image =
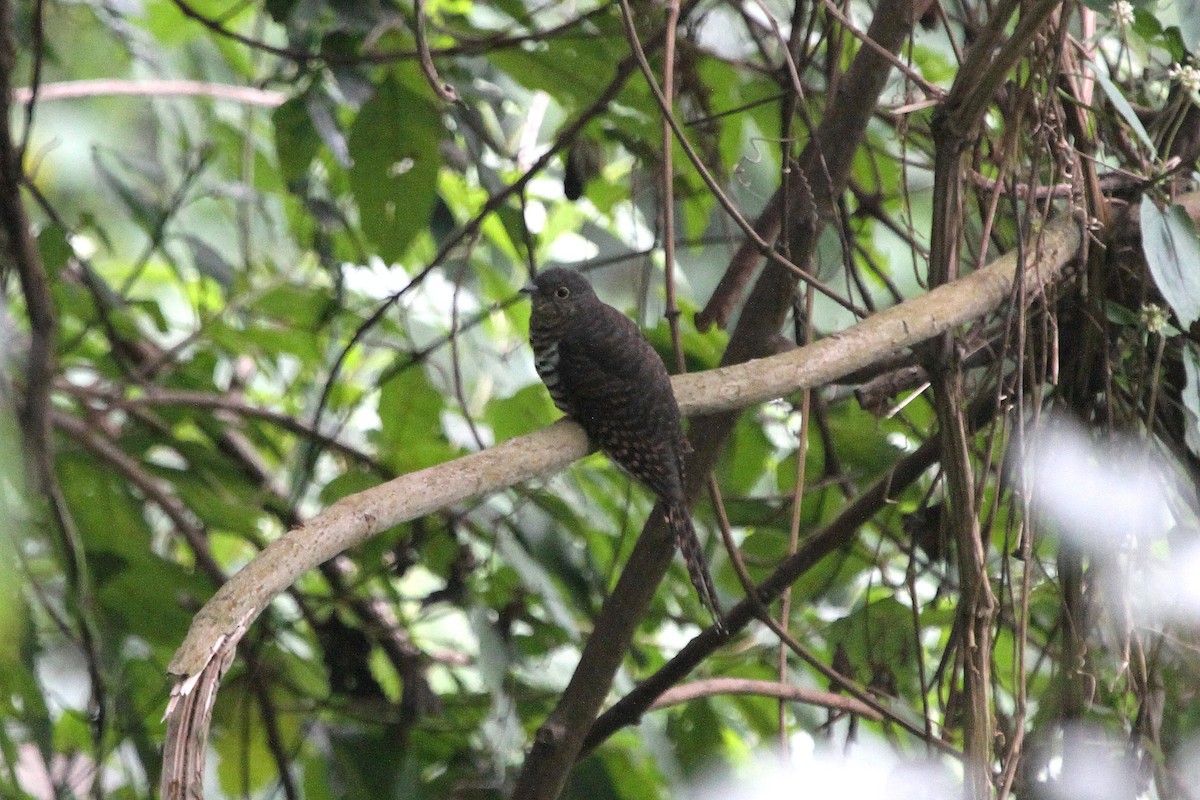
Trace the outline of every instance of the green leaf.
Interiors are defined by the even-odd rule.
[[[497,550],[507,564],[516,571],[524,587],[539,598],[555,626],[573,636],[578,634],[571,608],[559,588],[551,579],[551,572],[555,573],[569,587],[579,586],[584,578],[563,551],[563,541],[558,537],[543,537],[530,549],[526,549],[526,543],[507,535],[497,536]]]
[[[68,242],[66,232],[57,225],[48,225],[37,234],[37,244],[43,264],[50,276],[57,276],[73,255],[72,248]]]
[[[161,214],[161,205],[158,199],[143,187],[136,185],[105,164],[100,151],[93,151],[93,164],[101,180],[119,199],[139,225],[148,230],[156,228]]]
[[[616,59],[626,54],[615,52],[611,43],[603,36],[553,38],[537,48],[512,48],[493,53],[488,60],[505,72],[510,79],[518,82],[527,89],[539,89],[552,95],[557,102],[572,108],[584,106],[606,87],[611,80]]]
[[[504,398],[496,398],[488,402],[485,412],[485,420],[491,427],[498,443],[533,431],[550,424],[562,415],[554,407],[548,393],[541,384],[529,384],[510,397]]]
[[[439,422],[445,399],[429,383],[421,368],[409,368],[398,373],[382,385],[378,409],[381,425],[378,436],[378,444],[382,459],[391,464],[397,472],[404,473],[440,463],[452,457],[454,452],[446,440]]]
[[[235,696],[240,702],[227,698],[229,704],[225,715],[231,717],[223,724],[214,726],[213,747],[218,757],[216,770],[221,791],[227,796],[245,796],[265,787],[278,776],[276,762],[267,743],[267,733],[259,715],[250,709],[257,709],[254,701],[245,696],[237,697],[240,688],[243,695],[246,690],[242,687],[227,686],[223,694]],[[239,711],[230,713],[236,707]]]
[[[320,138],[313,127],[305,100],[301,97],[293,97],[282,104],[273,113],[276,152],[280,170],[286,182],[290,184],[297,182],[306,176],[310,164],[320,148]]]
[[[335,303],[326,290],[312,287],[289,285],[283,285],[270,290],[261,296],[255,303],[255,310],[268,317],[302,329],[316,329],[327,317]]]
[[[58,460],[58,468],[62,476],[63,490],[84,538],[85,545],[89,553],[108,553],[124,560],[135,560],[149,551],[150,534],[140,505],[130,494],[127,483],[113,471],[98,463],[88,454],[80,452],[61,456]]]
[[[1162,212],[1149,196],[1144,196],[1140,208],[1140,221],[1143,250],[1156,285],[1178,317],[1182,327],[1186,329],[1200,317],[1200,237],[1192,220],[1181,206],[1174,205]]]
[[[1146,147],[1152,156],[1157,157],[1157,150],[1148,133],[1130,104],[1121,91],[1109,78],[1106,68],[1094,61],[1086,61],[1097,80],[1117,111]]]
[[[223,288],[227,290],[232,287],[236,272],[234,267],[213,247],[199,237],[187,234],[183,238],[191,253],[194,265],[199,272],[214,280]]]
[[[766,476],[767,469],[775,457],[775,449],[765,434],[761,425],[748,415],[742,415],[739,419],[728,454],[719,466],[718,475],[720,484],[725,490],[737,495],[751,494],[757,490]],[[774,492],[777,488],[772,485],[766,491]]]
[[[376,95],[361,109],[350,133],[349,148],[354,163],[349,172],[350,184],[358,204],[361,228],[377,249],[377,254],[386,262],[395,262],[402,256],[418,233],[428,226],[436,197],[436,182],[441,163],[439,144],[444,132],[440,113],[429,100],[406,87],[392,77],[378,88]]]
[[[396,747],[392,735],[385,730],[373,735],[350,728],[343,730],[335,728],[331,732],[328,748],[332,783],[340,787],[338,796],[344,800],[363,800],[394,797],[423,797],[417,785],[413,785],[403,777],[403,753]]]
[[[97,598],[107,626],[132,633],[152,644],[167,647],[176,646],[186,632],[191,621],[191,612],[179,604],[181,596],[204,597],[207,592],[205,582],[173,563],[150,557],[144,557],[104,582],[97,592]]]
[[[913,628],[913,617],[910,609],[893,599],[885,598],[861,606],[846,616],[830,624],[827,632],[830,640],[843,646],[861,681],[869,680],[873,669],[887,668],[894,677],[914,678],[915,667],[913,651],[916,644]]]
[[[345,497],[377,486],[380,482],[379,478],[360,470],[352,469],[339,475],[328,482],[321,491],[320,498],[322,503],[327,506]]]

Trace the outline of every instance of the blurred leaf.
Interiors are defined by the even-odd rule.
[[[565,800],[621,800],[624,796],[614,784],[614,777],[607,768],[604,759],[597,753],[580,760],[571,771],[562,795]]]
[[[380,387],[380,398],[378,410],[381,425],[377,438],[377,445],[381,458],[391,465],[397,473],[405,473],[443,462],[454,456],[454,452],[441,430],[440,416],[445,404],[444,398],[429,385],[422,368],[416,367],[400,371]]]
[[[334,732],[330,745],[329,763],[334,785],[340,788],[338,800],[372,800],[385,797],[425,797],[418,783],[400,779],[403,772],[402,753],[394,746],[393,737],[385,727],[374,730],[360,730],[348,729]]]
[[[911,610],[893,599],[887,598],[864,605],[829,625],[826,636],[844,648],[859,680],[864,683],[871,683],[872,675],[881,669],[889,670],[895,678],[897,672],[908,679],[916,676],[913,654],[916,643]],[[909,689],[905,684],[900,689]]]
[[[98,589],[97,596],[108,625],[134,635],[152,644],[170,647],[181,641],[191,623],[191,614],[179,604],[179,598],[186,595],[203,596],[206,590],[212,591],[207,583],[172,563],[152,558],[144,558],[130,564],[114,576],[107,579]],[[147,609],[154,609],[154,613],[147,613]]]
[[[63,476],[63,487],[89,551],[112,553],[127,561],[137,560],[149,553],[149,530],[144,518],[142,505],[131,496],[128,486],[120,476],[104,464],[96,461],[92,456],[83,452],[60,456],[59,469]]]
[[[347,139],[336,116],[336,105],[324,92],[312,91],[305,94],[305,107],[311,128],[325,145],[336,163],[343,168],[349,168],[353,164]],[[309,142],[303,140],[301,153],[306,152]]]
[[[488,402],[483,418],[493,430],[496,442],[502,442],[547,426],[563,415],[555,408],[544,387],[539,383],[526,386],[510,397],[493,399]]]
[[[567,102],[572,106],[582,106],[591,100],[610,81],[613,62],[617,56],[608,38],[596,36],[555,39],[546,42],[544,47],[533,49],[513,48],[493,53],[493,63],[526,88],[546,91],[561,102]]]
[[[888,441],[888,428],[899,428],[895,421],[882,421],[865,411],[854,401],[840,405],[830,413],[833,441],[844,468],[856,476],[877,476],[892,467],[900,453],[899,449]]]
[[[104,154],[98,150],[93,152],[93,164],[103,183],[110,189],[132,214],[143,228],[150,230],[157,226],[162,213],[159,199],[144,188],[129,181],[104,163]]]
[[[1184,48],[1192,54],[1200,52],[1200,0],[1178,0],[1176,7],[1178,16],[1180,31]]]
[[[69,259],[73,257],[73,252],[67,240],[67,233],[55,225],[49,225],[39,232],[37,236],[37,243],[41,259],[49,275],[57,276],[66,265]]]
[[[217,758],[217,775],[221,791],[229,796],[241,796],[261,790],[277,777],[276,762],[271,753],[256,705],[251,697],[245,696],[239,704],[235,719],[227,719],[223,725],[215,725],[215,719],[231,716],[227,712],[214,714],[214,733],[211,744]],[[224,694],[234,697],[245,692],[243,687],[226,687]]]
[[[681,765],[692,780],[702,777],[712,768],[711,754],[721,750],[722,723],[719,716],[715,713],[714,700],[706,699],[688,703],[680,708],[671,710],[667,730],[675,746],[675,753]]]
[[[232,288],[235,275],[235,268],[214,248],[198,237],[186,233],[183,238],[191,253],[195,267],[204,275],[214,280],[224,289],[228,290]]]
[[[378,486],[380,482],[378,478],[360,470],[347,470],[329,481],[321,491],[321,502],[328,506],[347,496]]]
[[[276,153],[282,177],[289,185],[302,180],[307,174],[309,166],[319,150],[321,140],[314,127],[309,113],[306,100],[302,97],[293,97],[281,104],[273,113]]]
[[[729,454],[722,462],[719,474],[720,485],[727,491],[738,495],[751,494],[763,481],[765,469],[775,456],[775,450],[760,425],[756,424],[749,415],[743,414],[739,419],[732,441],[732,446]],[[775,487],[771,487],[768,491],[773,491]]]
[[[552,546],[562,540],[557,536],[540,537],[541,546],[528,551],[523,547],[525,543],[508,536],[500,536],[496,546],[507,564],[515,570],[526,590],[538,598],[547,610],[554,624],[572,637],[578,633],[572,610],[551,578],[550,572],[569,587],[585,584],[586,580],[571,559],[564,556],[561,548]]]
[[[267,317],[286,323],[293,327],[304,329],[316,329],[337,305],[327,292],[317,288],[293,285],[284,285],[273,288],[259,297],[255,303],[255,310]]]
[[[1094,61],[1085,61],[1088,66],[1112,104],[1125,122],[1136,134],[1152,157],[1157,155],[1157,149],[1138,116],[1121,90],[1112,82],[1105,67]]]
[[[436,178],[441,165],[439,145],[444,133],[440,113],[427,98],[412,91],[394,78],[389,78],[378,89],[376,94],[360,111],[350,133],[349,150],[353,160],[349,176],[359,210],[362,229],[376,247],[378,256],[388,263],[395,262],[403,255],[414,238],[429,225],[436,197]]]

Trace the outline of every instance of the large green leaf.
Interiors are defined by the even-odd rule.
[[[419,232],[426,228],[435,204],[437,175],[441,164],[439,145],[444,133],[440,112],[430,100],[407,87],[394,78],[388,78],[378,88],[374,97],[362,108],[350,132],[349,146],[353,164],[349,172],[350,182],[359,210],[361,228],[374,246],[379,257],[390,263],[399,259]]]
[[[393,466],[397,472],[407,472],[440,463],[452,457],[454,453],[442,431],[440,419],[445,399],[431,386],[421,368],[411,368],[399,372],[382,386],[378,409],[381,425],[378,437],[378,444],[382,459]]]
[[[1114,84],[1103,65],[1094,61],[1086,61],[1088,65],[1099,84],[1121,117],[1137,135],[1143,144],[1151,154],[1156,154],[1157,150],[1147,131],[1122,90]]]
[[[276,151],[279,167],[286,182],[291,183],[299,181],[304,177],[313,158],[319,150],[320,140],[312,124],[305,100],[301,97],[295,97],[286,101],[276,109],[273,115]]]
[[[1140,220],[1143,248],[1150,270],[1159,289],[1178,317],[1182,327],[1187,328],[1200,317],[1200,240],[1194,223],[1181,206],[1172,205],[1163,212],[1150,197],[1145,196],[1140,205]]]

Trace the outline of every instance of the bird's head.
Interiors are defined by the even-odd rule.
[[[521,291],[530,295],[532,306],[532,318],[537,326],[546,328],[555,327],[565,323],[595,300],[595,295],[589,283],[581,274],[564,268],[551,268],[540,273],[528,284]]]

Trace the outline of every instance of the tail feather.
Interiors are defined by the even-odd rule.
[[[725,622],[701,543],[698,538],[689,512],[686,507],[676,506],[667,506],[665,513],[666,522],[684,559],[690,579],[702,603],[712,615],[715,626],[720,633],[726,633]]]

